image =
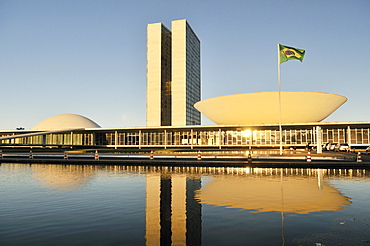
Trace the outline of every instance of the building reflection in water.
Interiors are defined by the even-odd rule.
[[[77,189],[86,182],[91,179],[96,172],[95,166],[73,165],[66,165],[38,164],[32,164],[32,170],[33,174],[40,183],[44,186],[50,189],[67,190],[73,190]]]
[[[234,208],[238,208],[260,212],[276,211],[282,213],[282,235],[284,239],[284,213],[306,214],[311,212],[328,211],[338,211],[351,204],[350,198],[344,196],[336,189],[325,182],[324,176],[338,177],[349,176],[365,177],[369,174],[364,170],[349,170],[333,169],[329,170],[313,169],[226,168],[198,167],[191,168],[169,167],[158,167],[154,170],[149,168],[145,170],[146,176],[146,239],[147,245],[201,245],[201,207],[199,203]],[[201,180],[193,175],[202,177],[211,176],[210,181],[201,187]]]
[[[183,174],[168,173],[163,170],[165,172],[160,172],[148,173],[146,178],[146,245],[201,245],[201,233],[202,229],[201,222],[201,204],[195,200],[195,191],[201,189],[201,179],[198,177],[193,177]]]
[[[147,245],[200,245],[202,232],[202,204],[209,204],[218,206],[243,209],[255,212],[265,212],[274,211],[284,213],[304,214],[322,211],[337,211],[351,205],[350,198],[344,196],[325,180],[342,179],[347,178],[368,179],[369,171],[357,169],[340,169],[260,168],[204,167],[153,167],[133,166],[55,165],[33,164],[32,171],[35,176],[43,185],[54,189],[73,190],[81,186],[99,172],[104,172],[122,175],[133,174],[146,175],[146,229],[145,236]],[[203,177],[207,177],[207,182],[202,185],[201,181]]]
[[[304,174],[303,169],[301,175],[284,175],[284,170],[280,170],[263,175],[224,175],[214,176],[210,183],[197,192],[196,198],[203,203],[232,208],[251,210],[258,212],[267,212],[276,211],[288,213],[305,214],[312,212],[327,211],[338,211],[351,204],[351,202],[348,197],[344,196],[336,189],[326,183],[323,177],[326,170],[317,169],[312,171],[313,175]]]

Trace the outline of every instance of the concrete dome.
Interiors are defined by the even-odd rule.
[[[76,128],[101,128],[98,124],[91,120],[83,116],[75,114],[61,114],[49,118],[41,122],[33,127],[32,130],[50,130]]]
[[[247,93],[215,97],[197,102],[194,107],[215,123],[221,125],[237,125],[260,124],[279,124],[279,92],[269,92]],[[281,91],[281,111],[282,123],[293,123],[316,122],[320,122],[331,114],[344,103],[348,100],[346,97],[336,94],[317,92],[293,91]]]

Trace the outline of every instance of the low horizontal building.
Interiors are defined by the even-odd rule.
[[[44,129],[16,130],[6,130],[0,131],[0,147],[13,146],[68,147],[74,148],[87,147],[132,148],[213,148],[218,149],[234,147],[238,148],[259,147],[280,147],[279,132],[279,124],[224,125],[172,126],[148,127],[131,127],[101,128],[94,122],[82,116],[70,115],[63,115],[68,118],[74,118],[80,124],[73,124],[67,120],[57,117],[63,122],[69,122],[67,127],[58,126],[58,129],[44,124]],[[287,147],[293,146],[302,147],[309,143],[314,147],[319,137],[323,142],[347,143],[353,147],[364,147],[370,145],[370,122],[314,122],[312,123],[300,123],[282,124],[282,146]],[[94,128],[90,124],[96,124]],[[47,121],[53,123],[53,120]]]

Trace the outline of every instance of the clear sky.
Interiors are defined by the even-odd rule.
[[[312,0],[308,1],[236,0],[188,0],[184,1],[164,0],[122,0],[118,1],[68,0],[61,1],[45,0],[0,0],[0,62],[1,104],[0,129],[31,128],[41,121],[57,114],[72,113],[84,115],[104,127],[145,126],[146,82],[146,28],[149,23],[161,22],[171,29],[171,20],[187,19],[201,41],[202,99],[231,94],[277,90],[277,43],[307,50],[303,63],[293,60],[281,64],[281,89],[289,91],[314,91],[336,93],[347,97],[348,101],[324,121],[370,121],[370,0]],[[203,124],[213,124],[209,120],[203,117]]]

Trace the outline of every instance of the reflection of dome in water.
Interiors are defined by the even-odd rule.
[[[289,213],[306,214],[311,212],[328,211],[335,211],[343,209],[343,206],[349,206],[351,203],[348,197],[343,196],[339,191],[324,182],[320,182],[321,190],[318,186],[318,182],[317,177],[283,177],[283,182],[281,182],[280,177],[275,176],[255,177],[246,177],[240,176],[226,177],[223,176],[219,177],[215,177],[209,184],[205,186],[197,193],[196,198],[203,203],[232,208],[239,208],[249,210],[254,210],[258,212],[281,211]]]
[[[85,167],[71,165],[66,167],[64,166],[47,164],[49,165],[43,165],[33,164],[32,167],[33,173],[40,182],[44,186],[50,189],[69,190],[74,190],[78,188],[82,185],[89,180],[94,173],[94,171],[88,168],[83,168]]]
[[[91,120],[83,116],[75,114],[61,114],[49,118],[41,122],[32,128],[32,130],[50,130],[59,129],[78,128],[101,128],[98,124]]]

